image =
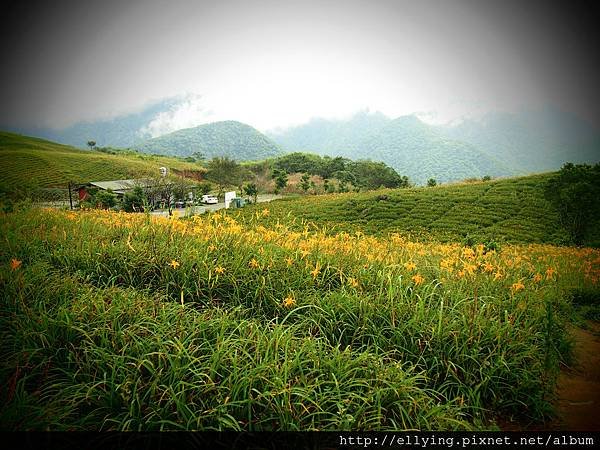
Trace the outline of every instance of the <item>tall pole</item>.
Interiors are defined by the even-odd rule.
[[[69,197],[70,205],[70,209],[73,210],[72,192],[71,191],[71,183],[69,180],[68,185]]]

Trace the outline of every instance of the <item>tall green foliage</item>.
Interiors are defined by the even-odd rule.
[[[123,198],[122,205],[123,209],[128,212],[134,212],[143,211],[144,205],[147,201],[142,186],[135,186],[132,191],[126,192]]]
[[[111,189],[107,190],[99,190],[96,194],[94,199],[94,203],[95,203],[97,207],[105,209],[111,208],[115,206],[117,202],[116,196]]]
[[[282,189],[286,187],[288,182],[288,177],[286,172],[282,170],[275,169],[273,172],[273,179],[274,177],[276,187],[275,188],[275,193],[279,193]]]
[[[367,161],[356,161],[350,165],[349,170],[355,175],[357,185],[362,188],[367,189],[373,189],[382,187],[391,188],[400,188],[409,186],[408,176],[401,176],[392,168],[381,162]]]
[[[245,194],[252,198],[254,203],[257,203],[258,191],[257,185],[254,183],[250,183],[244,187],[244,190]]]
[[[207,167],[208,169],[207,178],[218,186],[219,194],[220,196],[224,191],[225,187],[229,185],[238,186],[242,183],[245,177],[249,176],[247,172],[234,160],[228,157],[215,157],[208,163]]]
[[[349,159],[340,157],[331,158],[327,156],[323,157],[312,154],[296,152],[277,158],[274,162],[274,167],[289,174],[301,172],[320,176],[325,179],[336,178],[345,184],[351,184],[366,190],[387,187],[392,188],[409,186],[408,176],[401,176],[392,168],[381,162],[375,162],[368,160],[353,161]]]
[[[305,173],[304,173],[301,178],[300,186],[305,193],[307,192],[310,187],[310,178],[309,174]]]
[[[569,232],[574,243],[579,245],[583,243],[586,235],[590,230],[592,224],[600,212],[600,163],[592,166],[586,164],[576,165],[567,162],[556,175],[548,181],[545,192],[546,197],[557,209],[562,224]]]

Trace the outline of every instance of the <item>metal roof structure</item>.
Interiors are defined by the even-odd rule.
[[[131,190],[137,186],[146,187],[149,185],[149,181],[144,179],[129,179],[127,180],[99,181],[95,182],[90,182],[89,185],[97,187],[104,190],[110,190],[117,194],[123,194],[127,191]]]

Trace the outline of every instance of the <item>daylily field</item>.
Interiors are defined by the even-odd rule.
[[[259,207],[239,221],[224,213],[173,219],[100,211],[64,211],[35,209],[0,215],[1,352],[1,422],[9,429],[93,430],[276,430],[491,429],[500,417],[529,421],[550,418],[557,370],[571,355],[566,323],[573,318],[573,301],[599,295],[600,250],[542,245],[465,246],[454,243],[414,242],[399,234],[377,237],[356,233],[333,233],[300,220],[272,221],[269,208]]]

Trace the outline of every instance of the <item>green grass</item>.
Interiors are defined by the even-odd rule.
[[[599,250],[539,245],[514,246],[509,243],[568,243],[568,238],[542,194],[548,174],[464,185],[289,198],[232,212],[175,220],[102,211],[76,212],[28,209],[0,216],[0,428],[11,430],[465,430],[494,428],[498,416],[539,422],[552,416],[553,394],[559,365],[570,361],[570,340],[566,331],[569,321],[598,317]],[[133,163],[169,166],[166,161],[86,152],[38,140],[0,133],[3,180],[10,187],[26,180],[46,186],[77,175],[69,165],[100,179],[103,157],[130,170]],[[455,243],[499,241],[500,251]],[[56,179],[48,175],[53,160],[62,170]],[[119,178],[114,165],[109,178]]]
[[[40,139],[0,131],[0,176],[3,191],[8,192],[28,188],[66,187],[68,182],[77,183],[131,178],[144,173],[158,173],[158,168],[164,166],[173,169],[199,169],[199,167],[173,158],[144,155],[115,155],[92,151],[86,151]]]
[[[330,235],[319,232],[297,233],[285,226],[270,226],[265,215],[244,226],[221,213],[182,221],[104,212],[66,212],[33,210],[0,215],[0,320],[0,379],[5,387],[0,394],[0,422],[3,429],[200,430],[340,430],[475,429],[492,427],[498,414],[540,421],[551,413],[552,392],[559,361],[568,358],[568,338],[564,331],[569,308],[567,292],[584,285],[589,299],[597,298],[598,287],[586,277],[597,276],[597,251],[538,246],[504,248],[501,253],[474,253],[460,246],[420,244],[362,236]],[[536,283],[532,277],[552,266],[557,274]],[[457,274],[459,268],[475,264],[476,272],[465,277]],[[502,275],[498,280],[483,269],[485,261]],[[448,273],[440,262],[449,259],[457,266]],[[425,282],[416,284],[411,270],[419,271]],[[519,280],[527,287],[517,291],[510,287]],[[406,269],[406,261],[414,261],[416,269]]]
[[[450,242],[461,242],[470,236],[475,242],[520,243],[542,243],[569,244],[569,234],[560,224],[558,214],[544,197],[544,185],[552,174],[539,174],[520,178],[500,179],[492,181],[407,189],[383,190],[369,192],[296,197],[273,202],[269,207],[271,223],[291,223],[289,218],[296,220],[296,226],[303,228],[302,221],[328,227],[333,231],[360,231],[373,235],[384,236],[394,233],[400,233],[414,238]],[[256,208],[248,208],[233,215],[241,220],[247,220],[256,212]],[[598,238],[590,235],[589,243]]]

